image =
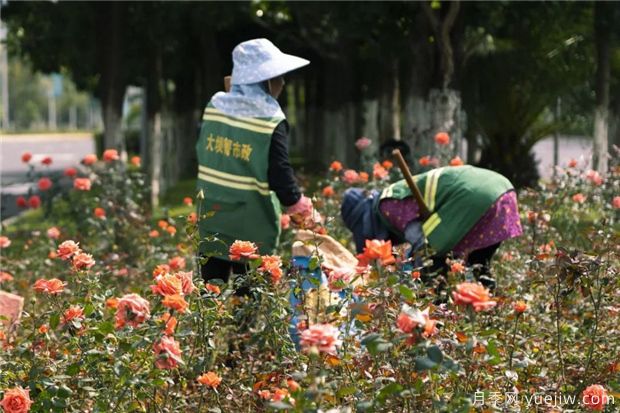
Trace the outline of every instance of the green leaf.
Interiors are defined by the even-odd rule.
[[[61,385],[58,392],[58,396],[62,398],[66,398],[70,397],[73,393],[73,391],[65,385]]]
[[[415,299],[414,298],[413,291],[408,287],[404,285],[400,285],[399,287],[399,291],[402,296],[406,299],[411,301]]]
[[[57,313],[55,313],[50,316],[50,326],[52,329],[56,329],[58,326],[60,322],[60,315]]]
[[[438,365],[434,361],[427,357],[417,357],[415,361],[415,370],[419,372],[432,369]]]
[[[378,395],[377,394],[377,399],[380,403],[384,403],[387,398],[388,397],[397,393],[400,393],[403,389],[403,388],[400,384],[396,383],[390,383],[381,389]]]
[[[347,386],[340,388],[337,392],[337,396],[339,397],[343,397],[345,396],[354,394],[357,390],[358,389],[354,386]]]
[[[361,342],[366,347],[370,354],[375,355],[381,352],[384,352],[388,350],[392,347],[392,343],[387,341],[377,333],[373,333],[364,337]]]
[[[433,362],[437,364],[441,364],[443,360],[443,354],[439,347],[435,346],[432,346],[427,348],[427,352],[428,356]]]
[[[390,274],[392,275],[388,276],[387,281],[388,286],[392,286],[396,284],[399,280],[399,276],[395,274]]]
[[[79,373],[80,371],[80,364],[76,363],[68,366],[66,370],[66,374],[70,376],[73,376]]]
[[[314,271],[315,269],[319,268],[319,258],[316,256],[312,256],[309,261],[308,266],[308,267],[310,271]]]

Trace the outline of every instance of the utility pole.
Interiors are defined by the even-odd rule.
[[[557,169],[559,162],[559,132],[557,129],[553,137],[553,162],[554,166],[553,171],[553,178],[555,179],[557,175]],[[562,98],[558,97],[556,102],[555,115],[555,122],[558,123],[561,117],[561,99]]]
[[[2,111],[1,128],[6,131],[10,129],[9,114],[9,92],[8,69],[8,58],[7,49],[5,45],[6,35],[7,37],[7,31],[3,23],[0,21],[0,66],[2,90]]]

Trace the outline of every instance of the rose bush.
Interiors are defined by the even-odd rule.
[[[279,255],[260,256],[252,243],[241,240],[230,246],[230,257],[248,265],[247,275],[222,283],[205,284],[196,272],[197,222],[208,217],[170,217],[154,220],[145,204],[144,178],[136,161],[125,165],[114,152],[107,152],[102,162],[91,156],[68,179],[89,179],[91,188],[54,185],[42,195],[53,197],[47,225],[32,230],[16,226],[1,236],[1,254],[2,290],[23,295],[25,302],[19,325],[0,324],[0,407],[6,412],[181,412],[286,410],[291,411],[430,411],[463,412],[501,409],[507,401],[494,395],[518,394],[522,411],[528,411],[524,399],[535,394],[559,394],[574,397],[539,409],[617,411],[620,387],[618,349],[620,303],[618,270],[620,169],[615,162],[609,175],[593,174],[586,166],[571,162],[552,183],[519,194],[524,236],[503,244],[492,265],[497,287],[491,292],[475,282],[474,269],[452,259],[442,296],[409,265],[400,248],[379,240],[369,240],[356,268],[325,268],[325,286],[310,276],[321,269],[321,258],[314,256],[305,271],[290,264],[290,251],[279,251]],[[353,174],[339,162],[333,162],[313,202],[327,220],[320,229],[351,248],[351,237],[338,218],[340,198]],[[357,176],[355,184],[378,189],[397,173],[390,164],[377,164],[362,184]],[[289,322],[295,310],[288,305],[291,290],[300,298],[298,322],[299,348],[291,340]],[[104,208],[106,220],[92,214],[95,208]],[[308,290],[299,289],[305,279],[314,286]]]

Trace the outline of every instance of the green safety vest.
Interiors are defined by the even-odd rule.
[[[279,241],[281,211],[280,204],[274,192],[270,190],[267,177],[269,149],[273,132],[276,127],[285,118],[281,117],[268,118],[230,117],[209,104],[205,110],[199,139],[196,147],[199,165],[197,186],[199,193],[198,205],[199,225],[201,240],[199,249],[201,253],[228,259],[228,248],[235,240],[250,241],[256,243],[261,254],[272,254]],[[216,237],[218,240],[206,240],[206,238]]]
[[[430,245],[438,254],[445,254],[454,248],[458,243],[473,227],[498,198],[509,190],[513,190],[513,186],[507,178],[493,171],[466,165],[467,166],[444,167],[435,169],[413,177],[431,214],[422,226],[424,234]],[[380,212],[379,203],[384,199],[402,199],[412,196],[411,192],[404,178],[392,184],[383,190],[377,203],[375,203],[375,211],[391,232],[404,240],[404,235],[390,224],[386,217]]]

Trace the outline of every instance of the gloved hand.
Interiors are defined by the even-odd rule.
[[[311,199],[302,195],[298,202],[287,209],[286,213],[291,217],[291,221],[297,226],[303,228],[311,229],[323,222],[323,219],[319,213],[319,212],[314,209]]]

